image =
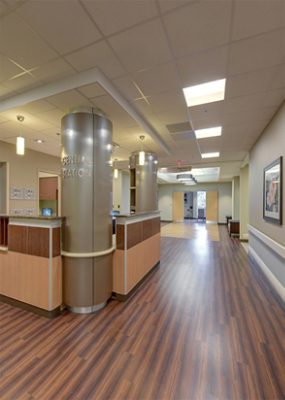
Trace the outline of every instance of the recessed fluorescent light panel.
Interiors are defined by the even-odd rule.
[[[222,132],[222,127],[220,126],[216,127],[212,127],[212,128],[201,129],[195,130],[195,134],[197,139],[209,138],[214,137],[221,136]]]
[[[187,106],[190,107],[213,102],[224,100],[226,79],[218,80],[197,85],[188,87],[183,89],[184,94]]]
[[[202,153],[201,156],[203,158],[213,158],[218,157],[220,156],[220,152],[213,152],[209,153]]]

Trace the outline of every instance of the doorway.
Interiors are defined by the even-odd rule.
[[[61,216],[61,208],[60,177],[59,175],[51,172],[42,171],[38,171],[38,182],[39,204],[38,202],[39,215],[46,216]]]
[[[197,220],[205,221],[206,217],[206,192],[204,191],[192,191],[190,192],[184,192],[184,219],[187,220],[194,220],[199,221]]]

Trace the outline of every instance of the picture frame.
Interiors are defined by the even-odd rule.
[[[264,168],[263,177],[263,218],[267,221],[278,225],[282,225],[282,190],[283,192],[282,183],[282,157],[280,157],[274,161],[270,164]]]

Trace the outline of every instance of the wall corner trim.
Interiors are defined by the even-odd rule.
[[[285,259],[285,246],[282,245],[277,242],[257,229],[250,225],[248,225],[248,229],[250,234],[254,235],[256,237],[269,247],[270,249],[276,253],[281,257],[284,259]]]
[[[249,255],[253,257],[256,262],[261,269],[268,280],[280,297],[285,304],[285,287],[283,287],[279,280],[273,274],[268,267],[253,249],[250,245],[249,247]]]

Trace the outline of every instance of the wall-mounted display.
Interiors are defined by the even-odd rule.
[[[282,226],[282,157],[280,157],[273,162],[264,169],[263,184],[263,218],[268,221]]]

